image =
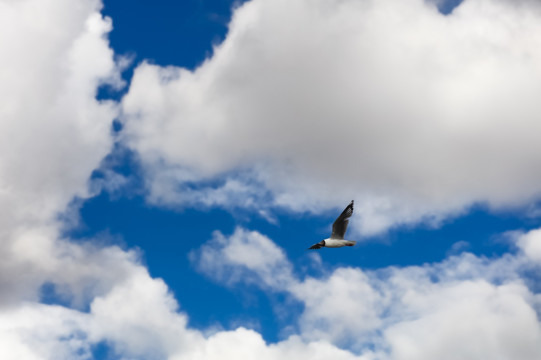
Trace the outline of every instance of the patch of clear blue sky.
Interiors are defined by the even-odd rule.
[[[443,0],[445,1],[440,1],[438,5],[439,10],[441,13],[446,15],[451,14],[454,9],[461,4],[463,0]]]
[[[102,341],[92,346],[90,350],[93,358],[95,359],[106,360],[117,360],[122,358],[115,353],[114,348],[113,348],[106,342]]]
[[[236,0],[134,0],[130,1],[122,0],[104,0],[103,14],[112,18],[114,29],[110,35],[111,44],[118,54],[135,54],[138,61],[146,59],[160,65],[172,65],[181,66],[192,69],[212,54],[212,45],[220,43],[225,37],[233,6],[243,2]]]
[[[129,67],[123,76],[129,83],[135,66],[143,60],[162,66],[173,65],[190,69],[194,69],[206,59],[212,55],[213,46],[222,42],[227,32],[227,26],[230,20],[233,8],[241,4],[247,0],[103,0],[104,6],[102,13],[113,19],[113,30],[109,35],[110,42],[116,54],[133,57],[133,66]],[[118,100],[125,90],[118,93],[106,86],[101,88],[98,94],[98,98],[111,98]]]
[[[300,309],[296,306],[283,318],[275,313],[275,305],[284,302],[283,295],[267,295],[253,287],[240,286],[230,290],[216,284],[194,271],[187,258],[188,253],[210,239],[213,231],[218,230],[229,236],[240,225],[267,235],[285,250],[300,276],[304,276],[301,269],[309,263],[307,247],[327,236],[333,221],[341,209],[316,217],[305,214],[277,213],[278,225],[272,224],[257,216],[237,216],[220,209],[203,210],[194,208],[174,210],[148,206],[144,200],[137,160],[130,151],[117,147],[114,154],[118,155],[116,170],[135,179],[122,195],[104,192],[84,202],[81,208],[81,226],[66,234],[80,241],[105,234],[113,241],[126,248],[140,247],[145,262],[152,276],[163,278],[180,303],[181,309],[189,315],[191,327],[202,328],[219,324],[227,328],[245,321],[249,323],[259,322],[259,330],[267,341],[279,340],[279,330],[290,323],[292,318]],[[113,19],[114,29],[110,35],[111,45],[117,54],[131,54],[136,57],[133,65],[124,76],[129,83],[133,66],[145,59],[160,65],[174,65],[192,69],[212,54],[212,45],[224,40],[234,0],[204,0],[104,0],[103,13]],[[440,261],[446,257],[453,244],[461,241],[467,244],[467,250],[479,255],[497,256],[509,250],[509,245],[496,239],[500,233],[514,229],[528,229],[539,225],[539,221],[532,220],[509,213],[496,215],[479,206],[473,208],[467,215],[447,222],[437,229],[418,227],[397,229],[371,241],[363,242],[351,249],[324,249],[319,252],[328,270],[338,266],[356,266],[366,269],[374,269],[392,265],[401,266],[416,265]],[[460,0],[450,0],[440,5],[440,11],[447,15],[459,4]],[[49,285],[43,288],[43,301],[55,303],[54,288]],[[106,358],[112,354],[105,343],[96,347],[96,358]],[[103,88],[98,96],[119,99],[123,92],[113,93]],[[114,131],[123,131],[117,124]]]

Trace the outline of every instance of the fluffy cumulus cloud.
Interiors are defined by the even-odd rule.
[[[97,1],[0,1],[0,125],[0,257],[0,304],[7,304],[17,298],[36,299],[36,287],[52,273],[64,273],[63,264],[75,259],[82,260],[85,256],[68,244],[58,240],[58,224],[54,221],[74,196],[87,197],[87,180],[90,173],[110,150],[112,139],[110,135],[111,122],[118,112],[115,104],[96,101],[95,96],[98,85],[108,83],[113,86],[121,86],[118,70],[105,37],[111,26],[110,20],[101,17]]]
[[[90,244],[76,245],[61,237],[58,216],[73,198],[88,196],[87,183],[90,173],[110,150],[112,139],[110,135],[111,122],[118,113],[116,104],[95,100],[98,85],[122,86],[118,70],[105,37],[111,28],[111,22],[99,13],[99,1],[25,0],[21,1],[0,1],[0,167],[0,287],[1,357],[7,359],[31,359],[54,358],[70,358],[70,354],[80,348],[83,355],[88,348],[81,348],[79,334],[72,332],[85,317],[68,309],[37,304],[43,286],[48,285],[59,297],[75,306],[83,306],[93,294],[105,291],[126,274],[136,256],[116,248],[98,248]]]
[[[177,306],[164,284],[152,279],[138,262],[138,253],[113,246],[103,247],[90,242],[76,243],[62,237],[61,213],[70,212],[69,204],[74,197],[89,197],[88,178],[112,147],[111,125],[119,110],[116,103],[95,100],[99,85],[122,86],[118,67],[106,37],[112,27],[111,21],[100,14],[101,2],[92,0],[24,0],[20,1],[0,1],[0,199],[0,358],[5,359],[88,359],[93,345],[104,339],[117,340],[108,330],[122,331],[122,325],[116,326],[112,319],[132,327],[132,331],[126,331],[125,342],[152,339],[137,328],[157,329],[166,314],[170,326],[184,328],[183,316],[171,317]],[[140,302],[131,306],[152,306],[156,309],[153,320],[142,317],[131,323],[122,319],[122,313],[118,311],[118,296],[136,296]],[[133,280],[142,285],[146,297],[140,296],[131,287]],[[44,297],[70,306],[48,305],[41,303]],[[129,346],[136,352],[141,350],[135,346]],[[168,343],[167,337],[158,344]],[[83,311],[90,306],[90,312]]]
[[[477,202],[496,208],[520,206],[539,196],[541,189],[538,95],[541,91],[541,5],[538,1],[466,0],[447,17],[439,13],[433,1],[413,0],[277,1],[253,0],[236,9],[225,41],[215,48],[214,55],[193,71],[175,67],[160,67],[144,62],[138,67],[123,105],[127,143],[139,152],[146,168],[151,200],[162,204],[195,204],[262,207],[245,199],[265,196],[265,207],[282,207],[296,211],[337,207],[354,197],[358,200],[360,231],[370,235],[398,224],[422,221],[436,222],[451,214],[456,214]]]
[[[284,251],[276,246],[269,238],[257,232],[237,228],[230,237],[225,237],[221,232],[215,232],[212,240],[207,243],[197,250],[190,253],[190,259],[195,264],[199,271],[210,275],[217,280],[232,285],[239,283],[253,283],[268,286],[272,288],[282,288],[291,278],[291,265],[287,259]]]
[[[305,307],[296,324],[300,337],[308,341],[327,341],[368,359],[404,360],[409,359],[478,359],[487,357],[498,359],[538,359],[541,351],[541,323],[539,319],[539,293],[528,284],[528,271],[539,271],[539,264],[521,252],[491,259],[478,257],[468,253],[451,257],[440,263],[402,268],[391,267],[372,271],[351,267],[338,267],[327,276],[317,278],[300,276],[290,272],[279,287],[268,286],[274,283],[274,278],[283,268],[275,266],[272,271],[262,273],[259,266],[251,266],[241,259],[231,259],[227,254],[228,248],[238,242],[239,229],[233,235],[222,240],[223,245],[217,248],[204,245],[197,257],[199,267],[206,275],[229,284],[235,272],[220,275],[209,269],[207,262],[212,262],[212,268],[227,266],[257,274],[262,282],[261,286],[267,290],[283,292]],[[516,241],[520,244],[528,241],[535,232],[517,236]],[[257,242],[253,233],[244,232],[247,241]],[[212,239],[208,245],[213,245],[217,239]],[[274,244],[274,252],[280,248]]]
[[[537,261],[537,262],[541,263],[541,230],[532,230],[520,238],[518,242],[518,246],[523,250],[525,254],[533,260]]]

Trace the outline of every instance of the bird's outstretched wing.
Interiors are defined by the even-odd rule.
[[[349,204],[335,221],[333,225],[331,237],[333,239],[343,239],[346,232],[349,220],[353,212],[353,207],[354,203],[353,199],[350,204]]]
[[[318,243],[317,243],[313,245],[309,248],[307,249],[319,249],[323,246]]]

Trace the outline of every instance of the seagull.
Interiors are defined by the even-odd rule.
[[[356,243],[356,241],[344,240],[344,236],[348,225],[349,219],[353,212],[353,208],[354,202],[353,199],[350,203],[343,211],[333,224],[332,231],[330,238],[325,239],[320,242],[313,245],[307,249],[319,249],[323,247],[332,247],[332,248],[348,246],[354,246]]]

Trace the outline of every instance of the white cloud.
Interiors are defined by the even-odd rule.
[[[110,150],[112,144],[111,125],[118,112],[117,103],[95,100],[98,86],[105,83],[119,87],[122,82],[106,37],[111,28],[111,21],[100,15],[101,2],[92,0],[26,0],[13,2],[0,1],[0,118],[0,281],[0,358],[5,359],[64,359],[89,358],[92,343],[88,338],[88,329],[93,317],[86,313],[64,307],[39,304],[42,285],[51,284],[56,296],[82,310],[97,297],[112,293],[121,281],[140,269],[137,253],[124,251],[117,247],[101,247],[88,242],[74,243],[60,237],[59,213],[64,212],[74,197],[85,197],[89,195],[87,183],[91,173]]]
[[[280,289],[285,287],[292,279],[292,268],[283,250],[267,237],[257,232],[248,231],[240,227],[228,238],[219,232],[214,232],[212,239],[197,250],[190,253],[190,259],[200,271],[215,279],[233,285],[239,282],[248,282]]]
[[[306,341],[297,336],[292,336],[285,340],[274,344],[267,344],[259,333],[241,327],[230,331],[218,331],[206,337],[199,331],[188,328],[186,315],[178,312],[176,302],[162,281],[150,278],[147,271],[139,266],[133,266],[132,273],[117,284],[110,292],[93,300],[88,314],[63,307],[30,303],[0,313],[0,345],[0,354],[3,359],[90,359],[92,346],[104,340],[121,359],[173,359],[177,360],[258,358],[270,360],[294,357],[308,357],[314,359],[349,359],[366,360],[371,358],[354,354],[325,341]]]
[[[528,257],[535,261],[541,264],[541,229],[537,229],[529,232],[518,237],[517,241],[517,245],[521,248]]]
[[[93,317],[91,334],[94,340],[106,340],[114,344],[116,351],[127,356],[142,356],[146,358],[166,358],[176,353],[188,353],[194,349],[197,343],[203,341],[203,336],[197,331],[187,329],[187,316],[177,312],[177,303],[165,284],[161,279],[152,279],[142,266],[134,266],[132,273],[122,281],[118,281],[115,287],[105,295],[94,299],[91,305],[91,313]]]
[[[394,360],[417,359],[477,359],[487,356],[497,359],[537,359],[541,345],[541,326],[536,313],[540,298],[524,285],[519,269],[530,261],[520,254],[485,260],[466,253],[435,264],[402,268],[391,267],[374,271],[364,271],[359,268],[337,268],[328,276],[299,280],[291,270],[291,265],[280,248],[264,235],[239,228],[228,238],[218,233],[192,257],[208,275],[233,286],[249,280],[255,275],[264,289],[286,293],[304,306],[292,335],[273,344],[267,344],[258,332],[240,327],[233,330],[220,330],[207,335],[188,326],[187,314],[178,311],[177,303],[163,281],[151,278],[146,270],[133,260],[124,260],[128,270],[124,276],[118,277],[111,288],[91,300],[89,313],[63,307],[29,303],[0,312],[0,343],[5,345],[0,352],[6,359],[16,359],[18,355],[30,359],[87,359],[93,345],[105,341],[121,359],[209,359],[260,358],[269,360],[294,357],[323,359]],[[272,278],[282,269],[288,270],[280,283]],[[269,261],[259,262],[261,252],[269,253]],[[209,269],[203,261],[213,262],[213,268]],[[254,254],[252,259],[245,254]]]
[[[342,360],[367,360],[372,358],[361,356],[357,356],[347,351],[339,349],[331,344],[326,342],[320,342],[306,343],[299,338],[294,336],[285,341],[275,344],[267,345],[259,334],[252,331],[240,328],[234,331],[219,333],[209,338],[205,347],[199,352],[192,354],[187,358],[196,360],[211,359],[236,359],[240,358],[269,360],[289,358],[307,358],[321,360],[333,359]]]
[[[81,331],[89,316],[64,307],[35,304],[23,304],[16,309],[4,310],[0,312],[1,323],[0,329],[0,356],[4,359],[12,360],[19,359],[29,360],[48,359],[59,359],[63,360],[74,359],[88,359],[90,355],[90,344],[86,338],[86,334]]]
[[[289,289],[294,295],[299,300],[304,304],[305,308],[300,320],[300,326],[302,331],[308,338],[317,339],[323,338],[342,345],[349,345],[353,340],[356,344],[363,339],[368,343],[369,336],[371,332],[382,327],[382,314],[384,310],[388,309],[390,300],[387,296],[373,287],[367,275],[358,269],[350,268],[338,268],[330,277],[321,279],[308,278],[303,282]]]
[[[394,267],[368,271],[353,267],[349,268],[338,267],[330,275],[316,278],[308,277],[301,281],[293,272],[279,286],[273,285],[273,276],[261,276],[257,266],[251,267],[242,261],[232,262],[226,254],[228,248],[239,241],[234,236],[223,238],[217,248],[215,238],[201,248],[197,254],[199,264],[208,261],[216,270],[228,266],[227,271],[213,271],[199,267],[206,274],[229,285],[237,281],[239,268],[244,279],[250,279],[249,271],[258,275],[263,289],[285,293],[303,305],[304,309],[298,318],[297,331],[305,341],[319,342],[326,341],[370,358],[399,360],[412,359],[477,359],[487,357],[499,359],[537,359],[541,350],[541,323],[538,318],[539,296],[526,285],[530,282],[523,270],[536,265],[521,253],[490,259],[463,253],[459,256],[453,256],[440,263],[400,268]],[[244,249],[250,253],[251,243]]]
[[[74,196],[87,196],[87,181],[91,172],[110,150],[112,142],[110,134],[111,122],[118,113],[116,105],[110,102],[98,102],[95,98],[98,86],[103,83],[121,86],[119,74],[105,36],[111,29],[111,21],[101,17],[99,1],[27,0],[15,2],[0,2],[0,116],[2,120],[0,127],[0,232],[0,306],[21,298],[31,300],[37,299],[39,286],[53,274],[61,274],[62,263],[71,261],[73,255],[58,238],[57,215],[63,211]],[[76,258],[85,258],[79,254]]]
[[[226,199],[229,204],[238,204],[238,198],[252,197],[261,208],[279,206],[298,211],[340,207],[352,198],[358,199],[359,230],[369,235],[394,225],[422,221],[437,222],[449,215],[458,214],[473,203],[486,203],[495,208],[523,205],[539,196],[541,189],[538,95],[541,91],[541,6],[535,1],[466,0],[448,17],[439,14],[432,3],[421,0],[347,1],[281,1],[253,0],[236,9],[225,41],[215,49],[214,55],[193,72],[175,67],[162,68],[145,62],[137,68],[127,96],[123,100],[126,142],[139,152],[147,170],[151,202],[170,204],[219,203],[210,199],[217,179],[250,169],[250,184],[271,192],[273,201],[259,201],[257,192],[244,191]],[[199,196],[184,196],[185,184],[202,184]]]
[[[391,354],[393,359],[432,359],[436,357],[440,359],[477,359],[487,357],[497,359],[538,359],[540,350],[541,330],[536,314],[527,300],[530,295],[524,286],[514,284],[497,286],[481,281],[466,282],[446,285],[436,291],[430,291],[424,294],[415,293],[407,295],[405,305],[415,314],[413,319],[404,321],[390,327],[386,332],[386,337],[392,350]]]

